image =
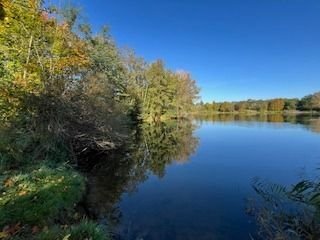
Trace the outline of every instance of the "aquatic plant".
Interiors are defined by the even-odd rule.
[[[311,240],[320,238],[320,182],[317,180],[304,180],[290,187],[286,187],[281,185],[268,183],[257,178],[253,180],[253,188],[260,198],[255,200],[250,200],[247,210],[248,213],[254,216],[258,226],[258,239],[275,239],[284,240],[305,239]]]

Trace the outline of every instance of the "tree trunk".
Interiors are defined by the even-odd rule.
[[[29,40],[28,51],[26,62],[26,64],[27,66],[30,60],[31,52],[31,51],[33,40],[33,36],[32,34]],[[23,74],[23,80],[26,80],[27,74],[27,70],[25,66]]]

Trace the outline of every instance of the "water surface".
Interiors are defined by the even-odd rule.
[[[246,199],[254,194],[252,187],[252,180],[257,177],[281,184],[288,185],[293,184],[301,179],[315,174],[320,162],[320,118],[308,116],[285,116],[279,115],[259,116],[215,115],[189,122],[185,121],[165,123],[154,125],[144,125],[133,143],[123,156],[109,157],[95,167],[89,178],[90,186],[88,200],[90,209],[101,222],[108,224],[116,236],[123,239],[248,239],[255,234],[256,228],[254,221],[245,212]]]

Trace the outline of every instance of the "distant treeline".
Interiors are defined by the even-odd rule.
[[[255,100],[249,99],[245,101],[231,102],[221,102],[203,103],[202,101],[196,105],[196,111],[199,112],[209,113],[210,112],[247,112],[249,111],[266,112],[299,111],[320,111],[320,92],[319,92],[306,96],[300,99],[296,98],[281,98],[265,100]]]

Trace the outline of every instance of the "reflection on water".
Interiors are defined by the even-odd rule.
[[[134,192],[138,184],[145,181],[151,173],[161,178],[165,175],[166,166],[174,161],[178,163],[185,163],[196,150],[198,143],[198,139],[192,134],[195,128],[195,124],[189,121],[181,121],[179,122],[173,122],[153,124],[143,124],[125,150],[107,157],[92,169],[89,179],[89,193],[87,197],[88,206],[90,213],[96,217],[108,222],[108,225],[117,226],[121,219],[121,213],[118,204],[123,193]]]
[[[105,224],[121,239],[250,239],[250,234],[255,231],[255,225],[246,214],[244,199],[252,192],[251,183],[253,177],[269,178],[284,184],[296,182],[298,173],[303,168],[313,167],[316,162],[320,162],[320,153],[315,151],[319,146],[320,135],[314,134],[320,132],[320,118],[301,115],[246,115],[221,114],[203,117],[194,121],[180,121],[156,124],[143,124],[123,151],[104,158],[94,168],[89,176],[89,191],[87,197],[87,205],[91,214]]]
[[[188,121],[183,121],[181,122],[175,122],[152,124],[145,124],[141,126],[141,138],[139,142],[134,145],[133,158],[137,160],[142,160],[148,169],[152,171],[152,173],[160,177],[164,176],[165,172],[165,167],[173,161],[176,161],[180,163],[186,162],[191,154],[195,152],[198,144],[198,139],[192,135],[195,128],[194,124]]]
[[[308,125],[307,125],[310,130],[314,132],[320,133],[320,119],[313,119],[309,121]]]
[[[280,123],[287,124],[289,123],[294,124],[298,124],[314,132],[320,133],[320,116],[317,114],[312,115],[306,114],[248,114],[214,114],[210,115],[203,115],[197,119],[200,123],[205,121],[216,122],[227,122],[225,123],[232,122],[238,124],[242,123],[246,125],[251,126],[255,123],[275,123],[282,124]]]

